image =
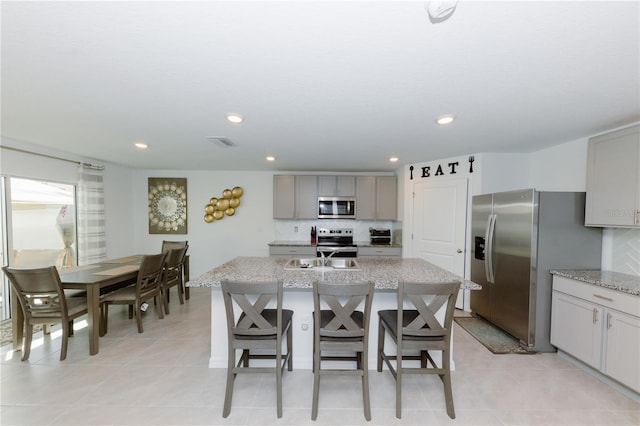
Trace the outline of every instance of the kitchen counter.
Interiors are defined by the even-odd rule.
[[[640,277],[611,271],[593,270],[550,270],[552,274],[572,279],[590,284],[633,295],[640,296]]]
[[[473,283],[421,259],[408,259],[385,257],[356,259],[360,270],[284,270],[285,265],[291,258],[267,257],[237,257],[187,282],[187,287],[211,287],[211,354],[209,362],[209,368],[226,368],[227,364],[226,320],[224,303],[220,289],[222,279],[254,281],[282,280],[284,285],[283,306],[294,311],[293,321],[294,369],[311,369],[313,363],[312,356],[313,351],[312,314],[314,309],[311,288],[315,280],[334,280],[343,282],[369,280],[374,281],[376,290],[372,303],[369,349],[369,369],[376,370],[376,360],[378,319],[377,310],[397,308],[397,288],[398,280],[429,282],[460,280],[464,289],[481,289],[480,285]],[[439,353],[433,353],[436,362],[440,362]],[[444,314],[442,309],[436,316],[441,319]],[[455,369],[452,350],[452,368]]]
[[[285,288],[309,289],[315,280],[333,280],[341,282],[362,281],[374,281],[376,290],[396,290],[399,278],[405,281],[428,282],[435,282],[457,280],[461,281],[461,289],[481,289],[480,285],[460,277],[421,259],[387,258],[382,257],[377,259],[361,258],[356,259],[360,270],[285,270],[285,265],[290,259],[267,257],[238,257],[203,274],[187,283],[188,287],[219,287],[221,279],[253,281],[282,280]]]

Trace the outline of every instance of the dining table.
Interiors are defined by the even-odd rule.
[[[86,292],[88,310],[87,317],[89,341],[89,355],[96,355],[99,351],[100,321],[100,296],[103,292],[114,290],[135,283],[143,255],[133,255],[89,264],[58,269],[62,285],[65,290],[80,290]],[[22,345],[24,325],[24,316],[19,304],[13,303],[12,308],[13,350],[20,350]],[[184,282],[189,281],[189,259],[186,255],[184,265]]]

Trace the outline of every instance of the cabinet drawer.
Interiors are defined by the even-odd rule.
[[[640,317],[640,297],[606,288],[559,276],[554,276],[553,281],[553,289],[582,299],[638,317]]]
[[[316,257],[316,246],[270,246],[269,250],[271,256],[280,256],[297,257],[301,256],[308,257]]]
[[[358,247],[358,257],[371,256],[386,256],[397,257],[401,256],[402,251],[401,247],[380,247],[367,246],[363,247]]]

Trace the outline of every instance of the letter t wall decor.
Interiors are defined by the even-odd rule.
[[[187,178],[148,178],[148,198],[149,234],[187,234]]]

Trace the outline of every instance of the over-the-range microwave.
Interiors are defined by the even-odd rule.
[[[318,219],[355,219],[356,209],[355,202],[355,198],[351,197],[318,197]]]

